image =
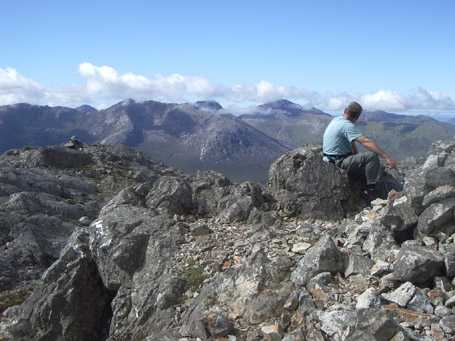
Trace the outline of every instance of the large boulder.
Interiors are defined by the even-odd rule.
[[[17,341],[33,340],[97,340],[104,339],[108,329],[110,296],[103,284],[89,250],[89,237],[86,231],[82,230],[74,233],[70,239],[68,244],[62,252],[61,257],[46,272],[43,277],[41,286],[36,289],[33,294],[19,309],[21,318],[10,328],[10,332]]]
[[[219,212],[218,205],[221,199],[230,193],[230,189],[232,184],[228,178],[221,174],[213,171],[198,171],[196,175],[193,177],[191,185],[192,187],[193,200],[197,214],[203,216],[209,215],[210,216],[214,216]]]
[[[381,218],[381,223],[395,232],[399,232],[411,229],[417,225],[418,219],[414,209],[411,205],[410,201],[407,196],[402,196],[391,204],[387,206],[386,211]]]
[[[446,232],[453,232],[453,227],[449,223],[454,221],[453,213],[455,208],[455,198],[448,198],[440,202],[434,203],[425,209],[419,217],[418,222],[417,228],[420,233],[425,234],[432,234],[443,231]],[[449,226],[445,225],[449,224]]]
[[[193,209],[192,196],[192,190],[190,185],[186,181],[174,176],[162,176],[154,185],[153,189],[148,194],[146,201],[147,207],[158,209],[160,211],[167,211],[172,214],[181,214],[188,213]]]
[[[361,184],[350,181],[346,173],[331,163],[323,161],[321,147],[317,146],[305,146],[285,154],[272,164],[269,172],[268,187],[277,201],[278,208],[286,215],[296,215],[304,217],[311,217],[329,219],[335,219],[344,217],[349,213],[355,212],[365,204],[362,198]]]
[[[404,282],[408,281],[412,283],[425,285],[436,276],[443,274],[444,266],[444,259],[440,253],[422,246],[410,246],[402,248],[397,257],[397,261],[393,264],[394,271],[393,273],[395,278],[400,281]]]

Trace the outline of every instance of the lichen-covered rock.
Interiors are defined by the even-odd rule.
[[[321,147],[307,147],[297,149],[282,156],[271,165],[269,173],[268,188],[277,200],[278,207],[287,215],[293,215],[331,219],[341,218],[357,210],[365,204],[362,200],[362,193],[358,184],[350,182],[346,173],[332,164],[322,161]]]

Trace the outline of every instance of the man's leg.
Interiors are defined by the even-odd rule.
[[[373,152],[364,152],[362,153],[354,154],[344,159],[339,165],[339,166],[347,171],[349,176],[356,177],[361,177],[365,176],[366,180],[367,187],[374,188],[379,179],[380,173],[380,162],[379,158],[377,154]]]

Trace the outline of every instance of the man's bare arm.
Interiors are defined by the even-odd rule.
[[[384,159],[391,168],[396,168],[397,166],[397,162],[387,155],[379,146],[375,141],[368,138],[364,136],[363,136],[355,140],[364,146],[367,149],[378,154],[380,157]]]

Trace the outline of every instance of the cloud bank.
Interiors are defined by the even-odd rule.
[[[405,93],[384,89],[380,89],[371,93],[356,94],[344,93],[323,93],[296,87],[276,84],[263,80],[255,84],[240,84],[228,85],[215,83],[204,77],[183,75],[177,73],[168,75],[157,75],[150,77],[133,73],[120,73],[114,68],[110,66],[99,66],[85,62],[79,65],[79,73],[83,80],[82,85],[56,89],[47,88],[36,81],[23,76],[16,70],[12,68],[0,68],[0,105],[22,102],[37,104],[76,106],[83,104],[89,104],[99,107],[104,107],[128,98],[139,100],[151,99],[172,102],[179,102],[196,100],[211,99],[220,100],[223,104],[238,105],[261,103],[282,98],[293,100],[307,107],[316,107],[320,109],[334,112],[342,110],[349,101],[358,100],[367,110],[381,110],[397,112],[419,111],[444,112],[455,112],[455,101],[448,94],[432,91],[419,87]]]

